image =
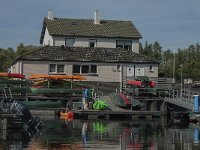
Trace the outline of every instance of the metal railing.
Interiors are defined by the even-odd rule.
[[[200,93],[192,91],[188,89],[182,89],[182,91],[180,90],[175,90],[169,89],[165,91],[165,95],[164,100],[169,102],[172,103],[173,103],[180,106],[186,106],[184,107],[191,109],[189,110],[193,110],[194,100],[194,95],[200,95]]]

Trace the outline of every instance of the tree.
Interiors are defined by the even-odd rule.
[[[27,46],[26,48],[23,44],[24,43],[20,43],[17,47],[16,54],[15,56],[17,57],[22,55],[26,53],[27,52],[28,52]]]
[[[162,52],[162,48],[158,42],[156,42],[158,41],[154,42],[153,47],[153,54],[154,52],[153,56],[154,58],[160,62],[161,62],[162,57],[161,59]]]
[[[13,62],[14,58],[14,54],[15,54],[14,50],[11,48],[7,48],[9,49],[0,49],[0,71],[3,72],[7,72],[7,69],[10,67],[12,62]]]

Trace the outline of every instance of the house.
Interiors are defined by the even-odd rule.
[[[112,48],[116,48],[120,47],[128,50],[132,50],[134,52],[139,53],[139,39],[143,37],[131,21],[106,20],[100,20],[100,14],[98,10],[94,14],[94,19],[71,19],[59,18],[55,18],[52,11],[49,11],[47,19],[45,16],[43,23],[43,26],[40,39],[40,43],[44,46],[48,45],[53,46],[59,46],[63,45],[69,47],[99,47]]]
[[[11,71],[15,73],[23,73],[27,77],[33,74],[51,74],[84,75],[87,79],[87,81],[96,82],[108,82],[121,83],[126,78],[132,78],[136,76],[141,76],[158,77],[158,67],[159,63],[155,60],[143,55],[139,55],[139,40],[141,36],[139,32],[131,21],[100,20],[99,12],[96,10],[94,20],[88,19],[72,19],[54,18],[51,10],[46,18],[44,18],[44,21],[40,39],[41,47],[16,59],[11,68]]]

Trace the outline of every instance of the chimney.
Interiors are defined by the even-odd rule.
[[[100,24],[100,13],[97,9],[94,14],[94,24]]]
[[[54,15],[52,10],[51,8],[48,12],[48,17],[47,18],[51,20],[55,19],[54,18]]]

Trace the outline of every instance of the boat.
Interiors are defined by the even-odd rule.
[[[24,79],[25,77],[25,75],[17,73],[11,73],[1,72],[0,75],[0,77],[4,77],[17,78]]]
[[[60,80],[85,80],[87,79],[83,76],[79,76],[75,75],[76,76],[71,75],[73,76],[65,75],[55,75],[41,74],[34,74],[30,76],[29,75],[29,79],[38,79],[42,78],[45,79]]]
[[[122,108],[130,108],[132,107],[134,109],[138,109],[142,107],[143,107],[143,105],[139,100],[135,99],[131,96],[128,96],[124,93],[115,93],[110,95],[110,99],[115,106]]]
[[[107,101],[101,100],[96,100],[93,104],[92,106],[94,110],[106,110],[108,107],[107,103],[105,102]]]
[[[119,107],[131,107],[132,101],[132,100],[128,98],[125,94],[121,93],[115,93],[111,95],[110,94],[110,98],[112,102],[112,103]]]
[[[66,112],[65,111],[61,111],[60,114],[60,119],[64,119],[69,121],[74,120],[74,112],[70,111]]]
[[[27,81],[25,80],[24,79],[25,76],[21,74],[11,74],[13,75],[9,74],[8,76],[8,73],[0,73],[0,91],[2,94],[2,90],[3,91],[5,87],[9,87],[9,88],[13,93],[18,95],[22,95],[22,93],[26,93],[27,89]]]
[[[127,80],[126,84],[131,86],[138,87],[151,87],[152,88],[156,86],[156,82],[152,80],[148,80],[150,79],[146,76],[142,77],[144,76],[139,76],[134,79],[132,80]]]
[[[127,80],[126,84],[127,86],[127,88],[125,90],[127,93],[137,97],[142,96],[150,97],[155,96],[159,95],[158,94],[156,87],[155,89],[156,85],[156,82],[152,80],[148,80],[150,79],[146,76],[139,76],[137,77],[133,80]]]
[[[142,82],[137,80],[127,80],[127,83],[125,84],[130,85],[140,87],[142,86]]]
[[[33,94],[70,94],[77,95],[75,94],[81,95],[82,93],[82,88],[78,87],[74,88],[72,86],[74,80],[78,80],[80,81],[85,80],[87,79],[83,76],[75,76],[61,75],[57,75],[39,74],[34,74],[28,77],[31,82],[32,80],[32,87],[30,88],[30,92]]]
[[[37,87],[32,87],[31,89],[30,87],[30,92],[33,94],[66,94],[64,93],[75,95],[75,94],[82,95],[82,89],[76,89],[60,88],[46,88],[42,87],[36,88]]]
[[[22,126],[29,130],[33,131],[33,130],[37,132],[41,126],[42,124],[40,118],[37,116],[32,116],[32,115],[29,109],[25,104],[18,100],[14,99],[13,98],[12,93],[10,89],[6,87],[3,91],[2,94],[3,94],[3,98],[0,98],[1,103],[0,104],[0,108],[1,114],[5,114],[7,115],[12,114],[16,116],[15,118],[20,118],[21,121],[22,119]],[[14,121],[13,123],[15,123]],[[16,123],[17,125],[17,122]]]

